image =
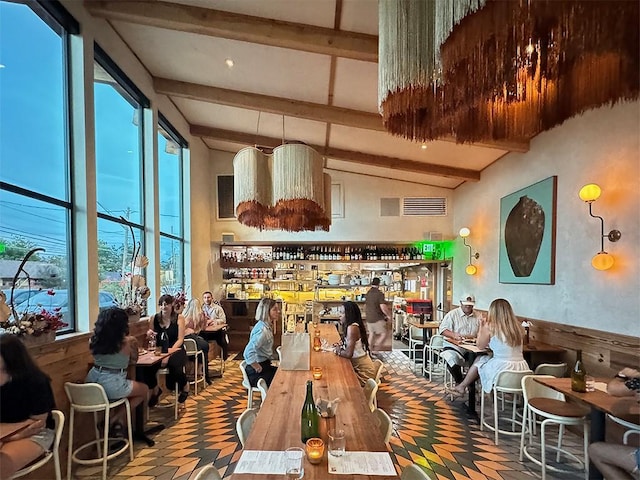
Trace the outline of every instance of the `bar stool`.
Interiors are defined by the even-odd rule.
[[[585,473],[585,480],[588,480],[588,446],[589,442],[588,425],[589,410],[579,405],[567,403],[563,394],[541,384],[534,380],[541,377],[554,378],[549,375],[527,375],[522,378],[521,383],[524,400],[523,420],[522,424],[519,461],[523,461],[524,455],[533,462],[542,467],[542,480],[546,480],[546,469],[562,472],[563,470],[546,465],[546,447],[556,451],[556,462],[560,462],[561,455],[571,458],[581,466]],[[584,460],[562,448],[562,439],[564,432],[564,427],[570,425],[583,426]],[[532,431],[536,416],[542,416],[540,442],[541,458],[537,459],[528,451],[528,447],[533,446]],[[559,425],[559,433],[557,446],[546,446],[546,427],[552,425]],[[525,434],[529,433],[529,443],[525,446]]]
[[[61,480],[61,472],[59,456],[59,446],[64,426],[65,416],[60,410],[52,410],[51,412],[55,426],[55,434],[53,443],[50,451],[45,452],[37,461],[15,472],[11,478],[12,480],[27,475],[43,466],[53,459],[54,463],[55,475],[56,480]]]
[[[209,345],[209,356],[212,359],[207,359],[210,367],[210,374],[213,366],[213,371],[212,375],[218,377],[223,377],[225,368],[225,363],[223,354],[222,349],[216,341],[210,340],[212,341],[208,341]],[[219,365],[216,367],[215,362],[219,361]],[[219,351],[219,355],[215,353]],[[227,338],[227,344],[228,342],[228,336]]]
[[[246,361],[242,360],[239,366],[243,377],[242,386],[247,389],[247,408],[252,410],[253,406],[253,393],[260,393],[260,390],[256,387],[252,387],[249,380],[248,376],[246,372]]]
[[[64,388],[70,402],[70,414],[67,479],[71,480],[73,462],[84,465],[93,465],[102,463],[102,479],[107,480],[107,461],[112,459],[129,450],[130,461],[134,459],[132,434],[131,411],[129,401],[125,398],[110,402],[103,387],[97,383],[78,384],[66,382]],[[94,413],[95,439],[73,450],[74,424],[76,412]],[[125,404],[127,423],[128,439],[114,438],[109,438],[110,418],[111,409]],[[99,458],[84,459],[78,458],[78,453],[94,445],[97,449]],[[110,441],[123,441],[125,445],[112,453],[108,454]],[[104,413],[104,434],[101,440],[98,429],[98,416],[100,412]]]
[[[495,380],[495,383],[492,389],[493,397],[493,415],[494,421],[493,426],[485,421],[485,395],[482,391],[481,400],[481,417],[480,422],[481,430],[488,429],[494,432],[494,441],[495,445],[499,445],[499,434],[510,435],[520,435],[521,431],[515,431],[516,424],[522,426],[516,419],[516,407],[522,391],[521,381],[524,376],[533,374],[531,370],[523,371],[511,371],[507,370],[499,373]],[[499,428],[499,421],[498,408],[499,394],[502,394],[502,399],[504,403],[504,395],[508,393],[513,394],[512,403],[512,413],[510,418],[505,420],[510,422],[512,427],[511,431]]]
[[[178,401],[179,393],[179,385],[176,381],[174,391],[174,400],[173,405],[164,403],[156,405],[156,407],[163,408],[170,408],[173,406],[174,410],[174,419],[176,420],[178,419],[179,405]],[[161,368],[157,372],[157,376],[162,375],[169,376],[169,368]]]
[[[204,375],[204,371],[199,373],[199,358],[201,358],[203,354],[202,350],[199,349],[195,340],[190,338],[184,340],[183,344],[188,358],[194,357],[194,380],[189,382],[189,384],[194,386],[194,395],[198,395],[198,383],[202,383],[204,387],[205,380]]]
[[[441,373],[444,367],[443,363],[443,359],[440,355],[444,344],[444,336],[440,335],[432,335],[430,338],[429,344],[425,345],[423,349],[423,375],[427,375],[430,382],[432,379],[432,375]],[[436,360],[434,361],[434,356]]]

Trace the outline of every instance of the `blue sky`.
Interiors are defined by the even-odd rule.
[[[64,122],[65,100],[62,93],[65,80],[61,61],[63,45],[60,37],[27,7],[19,4],[0,2],[0,180],[62,200],[70,200],[65,164],[67,135]],[[96,83],[94,88],[95,106],[98,211],[118,216],[129,214],[129,220],[142,224],[141,212],[142,208],[138,185],[140,185],[140,148],[139,128],[134,122],[135,107],[110,85]],[[65,240],[65,215],[60,208],[0,191],[0,237],[9,238],[13,235],[22,235],[47,249],[47,254],[63,255]],[[167,231],[172,232],[167,223],[174,223],[175,208],[168,206],[176,204],[177,193],[164,188],[160,196],[167,206],[161,208],[161,217]],[[122,227],[114,225],[113,229],[100,231],[100,237],[116,245],[121,244],[123,236]],[[164,137],[159,140],[160,161],[177,156],[164,153]]]

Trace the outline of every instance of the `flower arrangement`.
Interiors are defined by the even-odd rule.
[[[148,258],[140,253],[141,247],[140,241],[136,242],[135,234],[133,228],[129,226],[133,241],[134,246],[131,263],[131,273],[123,273],[124,293],[120,303],[123,309],[130,315],[146,315],[147,301],[151,294],[150,288],[146,286],[146,281],[142,273],[144,268],[148,266],[149,262]],[[126,221],[122,216],[122,221]]]
[[[68,325],[68,324],[62,321],[62,314],[59,307],[49,310],[42,308],[33,312],[26,311],[21,313],[16,312],[14,308],[6,304],[6,297],[4,293],[0,291],[0,328],[3,332],[21,336],[31,335],[36,337],[50,332],[54,332],[59,329]],[[47,294],[52,296],[56,293],[52,290],[48,290]]]

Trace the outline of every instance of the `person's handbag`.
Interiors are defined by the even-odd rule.
[[[310,370],[310,333],[284,333],[282,337],[281,359],[279,367],[284,370]]]

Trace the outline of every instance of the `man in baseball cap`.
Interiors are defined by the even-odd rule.
[[[442,335],[447,339],[458,341],[468,338],[476,338],[479,326],[479,319],[474,313],[473,308],[475,304],[475,296],[470,293],[465,293],[460,299],[460,307],[452,310],[446,314],[439,327],[439,334]],[[466,351],[457,346],[447,342],[445,349],[451,351],[450,355],[445,354],[444,356],[447,362],[447,366],[457,384],[464,379],[461,368],[464,363],[464,357]],[[459,355],[455,354],[455,350]]]

